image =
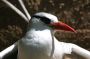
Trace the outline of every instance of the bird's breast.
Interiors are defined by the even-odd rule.
[[[52,50],[52,37],[51,37],[50,31],[44,31],[42,32],[42,31],[33,31],[26,34],[27,37],[26,37],[19,41],[18,45],[19,45],[19,53],[21,56],[25,56],[23,57],[24,59],[28,57],[29,58],[29,57],[32,57],[32,59],[36,56],[37,58],[39,58],[39,59],[43,57],[45,57],[48,58],[50,55],[51,54],[51,50]],[[33,56],[33,57],[32,56]],[[20,57],[21,58],[21,57]]]

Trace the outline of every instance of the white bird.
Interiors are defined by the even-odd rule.
[[[62,59],[62,58],[65,53],[69,53],[69,54],[71,53],[71,49],[72,49],[68,43],[68,45],[65,43],[60,42],[56,39],[55,38],[53,35],[53,33],[52,33],[54,28],[57,29],[62,29],[75,32],[75,30],[67,25],[63,23],[58,21],[57,17],[53,15],[48,13],[41,12],[39,13],[35,13],[37,14],[33,15],[30,21],[30,23],[28,27],[28,30],[26,34],[18,43],[18,58],[21,59]]]
[[[11,52],[17,49],[18,47],[18,54],[17,58],[20,59],[63,59],[64,55],[67,54],[71,54],[71,52],[74,52],[88,59],[90,58],[90,52],[74,44],[70,43],[59,42],[53,35],[53,30],[55,29],[69,31],[76,32],[74,29],[67,25],[63,23],[58,21],[57,17],[51,14],[43,12],[39,12],[41,13],[37,13],[33,15],[30,21],[30,24],[29,24],[27,32],[25,36],[20,40],[18,42],[15,46],[15,44],[3,51],[2,51],[0,55],[1,55],[2,59],[3,59],[3,57],[7,54],[8,56],[9,52]]]
[[[74,29],[67,25],[63,23],[58,21],[57,17],[51,14],[43,12],[38,12],[40,13],[37,13],[32,16],[28,26],[27,32],[25,36],[20,40],[6,49],[1,52],[0,53],[0,59],[5,59],[5,58],[7,59],[7,57],[12,57],[7,55],[14,55],[14,54],[18,49],[17,59],[63,59],[64,55],[67,54],[71,54],[73,52],[86,58],[86,59],[90,59],[90,52],[76,45],[71,43],[67,43],[61,42],[56,39],[53,34],[54,30],[63,30],[67,31],[76,32]],[[20,11],[19,15],[23,15],[21,17],[25,19],[27,21],[30,17],[27,16],[27,17],[22,13]],[[15,7],[11,8],[15,10],[16,9]],[[6,1],[7,3],[7,0],[3,0],[1,1]],[[11,6],[10,2],[9,5]]]

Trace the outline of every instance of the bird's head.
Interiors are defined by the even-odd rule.
[[[41,12],[34,14],[32,17],[32,18],[37,18],[38,19],[45,24],[50,27],[56,30],[63,30],[67,31],[76,32],[73,28],[66,24],[62,22],[58,21],[57,17],[51,14],[43,12]],[[31,19],[33,20],[35,19]]]

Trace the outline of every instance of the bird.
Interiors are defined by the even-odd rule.
[[[70,31],[76,33],[77,33],[76,30],[73,29],[73,28],[66,24],[57,20],[59,19],[55,16],[49,13],[43,12],[39,12],[37,13],[32,16],[30,21],[28,25],[27,31],[24,37],[13,45],[12,45],[3,51],[1,53],[0,51],[0,55],[1,59],[7,59],[9,57],[9,58],[10,59],[10,57],[12,57],[13,54],[15,58],[16,55],[17,59],[63,59],[65,54],[71,54],[72,52],[76,52],[75,53],[84,57],[88,59],[90,58],[90,52],[82,48],[77,45],[71,43],[67,43],[58,41],[59,40],[55,38],[54,34],[54,30],[59,30]],[[11,55],[11,56],[7,56],[10,55]]]
[[[68,45],[64,43],[64,44],[59,42],[54,36],[53,38],[53,30],[56,29],[61,30],[59,29],[64,30],[75,32],[76,32],[74,29],[67,25],[63,23],[58,21],[57,17],[51,14],[43,12],[40,12],[35,14],[31,17],[30,24],[28,26],[27,32],[25,36],[18,42],[18,58],[21,59],[61,59],[63,58],[63,54],[65,53],[69,53],[68,52],[70,53],[69,49],[71,50],[70,48],[68,49],[64,49],[64,46],[68,47],[66,46]],[[66,50],[68,51],[63,51]]]
[[[55,30],[59,30],[70,31],[76,33],[77,33],[73,28],[66,24],[60,21],[58,21],[58,18],[56,16],[49,13],[43,12],[39,12],[34,14],[33,16],[29,17],[28,18],[29,13],[26,12],[28,11],[24,12],[26,13],[26,16],[18,9],[10,3],[6,0],[1,0],[4,2],[11,8],[16,12],[25,20],[26,20],[27,23],[30,18],[30,20],[28,26],[27,31],[24,37],[17,42],[12,45],[4,50],[0,52],[0,59],[13,59],[11,58],[16,59],[14,58],[21,59],[64,59],[64,55],[67,54],[71,54],[73,52],[77,54],[82,56],[83,57],[87,59],[90,59],[90,52],[75,44],[71,43],[67,43],[58,41],[59,40],[55,38],[54,33]],[[23,5],[21,1],[23,0],[18,0],[21,2],[21,6]],[[25,10],[27,9],[24,9],[24,6],[23,9]],[[18,10],[18,13],[17,11]]]

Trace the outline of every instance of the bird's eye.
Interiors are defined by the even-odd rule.
[[[43,17],[42,16],[41,21],[44,22],[46,24],[50,24],[51,20],[47,18]]]
[[[40,20],[46,24],[50,24],[51,20],[45,17],[35,16],[36,15],[32,16],[40,19]]]

